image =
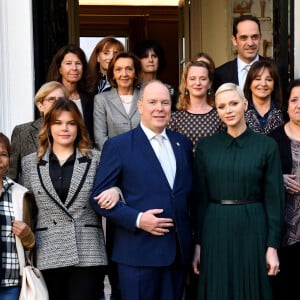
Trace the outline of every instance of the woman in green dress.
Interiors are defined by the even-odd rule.
[[[195,198],[197,209],[196,244],[193,264],[194,272],[199,275],[199,292],[198,299],[205,300],[272,300],[272,294],[269,276],[275,276],[279,271],[279,262],[277,252],[279,246],[283,221],[284,205],[284,190],[278,149],[276,143],[270,138],[254,132],[246,126],[244,114],[248,104],[241,89],[237,85],[230,83],[224,83],[216,92],[215,104],[220,118],[227,127],[227,132],[222,132],[211,137],[201,140],[198,144],[195,156]]]

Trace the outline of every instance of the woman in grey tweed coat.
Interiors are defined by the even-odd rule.
[[[104,238],[101,221],[89,204],[95,173],[99,162],[100,152],[93,150],[89,150],[89,140],[87,131],[80,113],[76,105],[71,101],[64,99],[59,99],[54,104],[46,116],[39,135],[39,146],[38,151],[23,158],[22,163],[24,185],[34,193],[36,203],[38,211],[35,229],[36,237],[36,253],[37,267],[41,269],[48,287],[50,299],[61,300],[91,300],[99,298],[99,278],[103,272],[102,266],[107,264]]]

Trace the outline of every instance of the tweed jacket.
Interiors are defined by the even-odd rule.
[[[42,121],[42,117],[34,121],[22,124],[16,126],[13,130],[11,138],[11,150],[12,148],[10,159],[10,165],[8,173],[8,176],[15,181],[22,183],[21,174],[21,161],[23,157],[29,154],[37,151],[38,145],[38,134],[41,127]]]
[[[24,185],[34,194],[37,208],[37,223],[35,228],[36,242],[36,255],[37,265],[41,270],[71,266],[95,266],[107,264],[104,238],[101,220],[92,209],[89,200],[91,195],[94,178],[97,167],[99,163],[100,154],[97,150],[92,150],[92,156],[85,156],[77,148],[75,162],[69,192],[65,204],[61,201],[54,188],[49,173],[49,155],[50,153],[49,148],[45,154],[39,162],[36,161],[36,153],[31,154],[23,158],[22,162],[22,166],[24,177]]]
[[[138,126],[140,120],[140,116],[138,112],[137,106],[137,102],[139,98],[139,90],[134,88],[133,100],[130,112],[127,114],[122,103],[119,95],[115,87],[110,90],[100,94],[96,95],[94,99],[94,134],[95,144],[97,149],[102,150],[103,145],[107,139],[128,131]]]

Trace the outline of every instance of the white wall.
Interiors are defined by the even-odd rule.
[[[31,0],[0,0],[0,130],[10,138],[12,130],[15,125],[33,120],[34,112],[33,97],[34,99],[34,73],[33,50],[32,17],[32,5]]]

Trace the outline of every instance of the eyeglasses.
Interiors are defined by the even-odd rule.
[[[52,104],[56,101],[60,99],[62,99],[62,97],[56,97],[52,96],[52,97],[45,98],[42,102],[46,101],[47,102],[51,104]]]

